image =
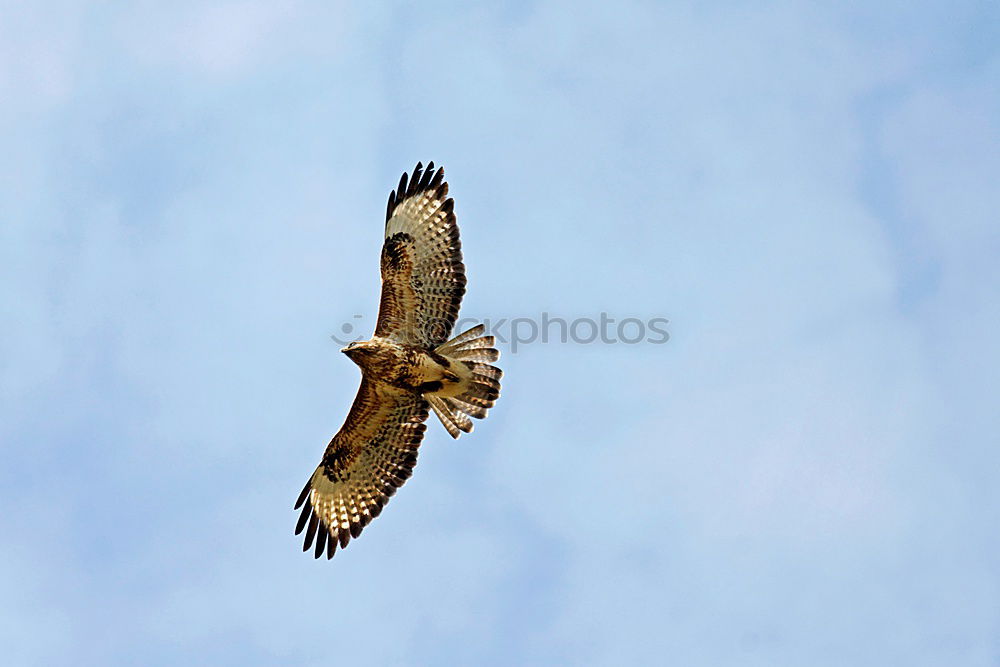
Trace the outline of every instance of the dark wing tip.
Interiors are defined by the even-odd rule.
[[[328,537],[327,544],[327,560],[332,559],[338,544],[336,537],[332,534]]]
[[[429,183],[428,187],[436,189],[442,185],[444,176],[444,171],[443,167],[438,169]]]
[[[399,195],[400,200],[404,199],[406,195],[408,187],[408,173],[404,172],[401,176],[396,190]]]
[[[312,512],[312,508],[311,504],[307,504],[303,509],[296,525],[294,534],[297,535],[301,533]]]
[[[304,538],[303,551],[308,551],[312,545],[316,535],[319,522],[319,518],[317,514],[313,512],[309,521],[309,524]]]
[[[315,549],[314,558],[318,559],[322,556],[326,549],[326,543],[329,536],[329,532],[325,523],[321,521],[317,536]]]
[[[292,510],[297,510],[301,506],[308,496],[311,489],[312,480],[310,479],[306,484],[299,496]]]
[[[447,184],[443,182],[444,170],[441,166],[435,171],[434,161],[430,161],[424,169],[422,162],[418,162],[412,171],[412,175],[406,172],[403,173],[399,181],[397,188],[390,193],[387,204],[386,223],[391,218],[396,207],[408,198],[428,190],[437,190],[443,186],[444,190],[439,196],[444,196],[447,192]]]
[[[303,545],[303,552],[309,551],[315,539],[314,558],[319,560],[325,553],[328,560],[334,556],[338,543],[337,536],[330,531],[325,521],[319,518],[318,514],[314,512],[311,503],[307,503],[303,508],[295,529],[295,535],[300,534],[308,523]]]
[[[386,217],[386,223],[390,219],[393,211],[394,211],[396,203],[395,201],[396,195],[396,191],[394,190],[390,193],[387,204]]]

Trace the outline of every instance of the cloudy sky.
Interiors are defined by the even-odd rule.
[[[236,1],[224,3],[3,2],[0,25],[0,634],[5,665],[292,665],[371,664],[996,665],[1000,662],[1000,381],[1000,193],[1000,13],[991,2],[769,3],[422,3],[416,6]],[[360,374],[330,338],[347,322],[366,335],[374,325],[382,217],[389,188],[419,159],[445,165],[455,199],[471,284],[462,315],[479,318],[669,318],[666,344],[539,342],[504,348],[504,396],[474,434],[455,442],[431,422],[415,475],[359,540],[328,563],[301,554],[292,503],[352,401]]]

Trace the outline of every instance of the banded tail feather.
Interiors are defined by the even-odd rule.
[[[470,418],[484,419],[489,409],[493,407],[500,394],[500,379],[503,373],[501,369],[488,363],[497,361],[501,353],[495,348],[495,337],[485,334],[485,326],[480,324],[454,337],[437,348],[436,352],[449,360],[462,364],[466,370],[459,391],[445,395],[424,395],[432,409],[452,438],[458,438],[461,432],[472,432],[473,424]]]

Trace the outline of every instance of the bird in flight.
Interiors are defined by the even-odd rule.
[[[344,549],[383,508],[388,500],[413,472],[429,411],[433,410],[452,438],[473,430],[471,418],[483,419],[499,397],[501,370],[490,364],[500,358],[493,339],[480,324],[450,339],[466,284],[458,227],[443,170],[430,162],[425,170],[419,162],[410,176],[404,172],[396,189],[389,195],[381,260],[381,298],[375,330],[371,340],[351,343],[342,350],[362,371],[360,388],[343,426],[328,444],[321,461],[298,498],[294,509],[302,508],[294,533],[305,531],[303,550],[314,549],[315,558],[332,558],[338,546]]]

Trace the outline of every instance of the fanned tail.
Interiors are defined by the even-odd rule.
[[[473,425],[470,417],[484,420],[489,409],[493,407],[500,394],[500,379],[503,374],[501,369],[487,362],[496,362],[501,354],[494,347],[495,337],[483,335],[486,328],[481,324],[460,334],[438,347],[436,353],[463,364],[469,371],[467,381],[463,382],[464,392],[449,396],[427,396],[428,401],[446,429],[456,439],[461,432],[472,432]]]

